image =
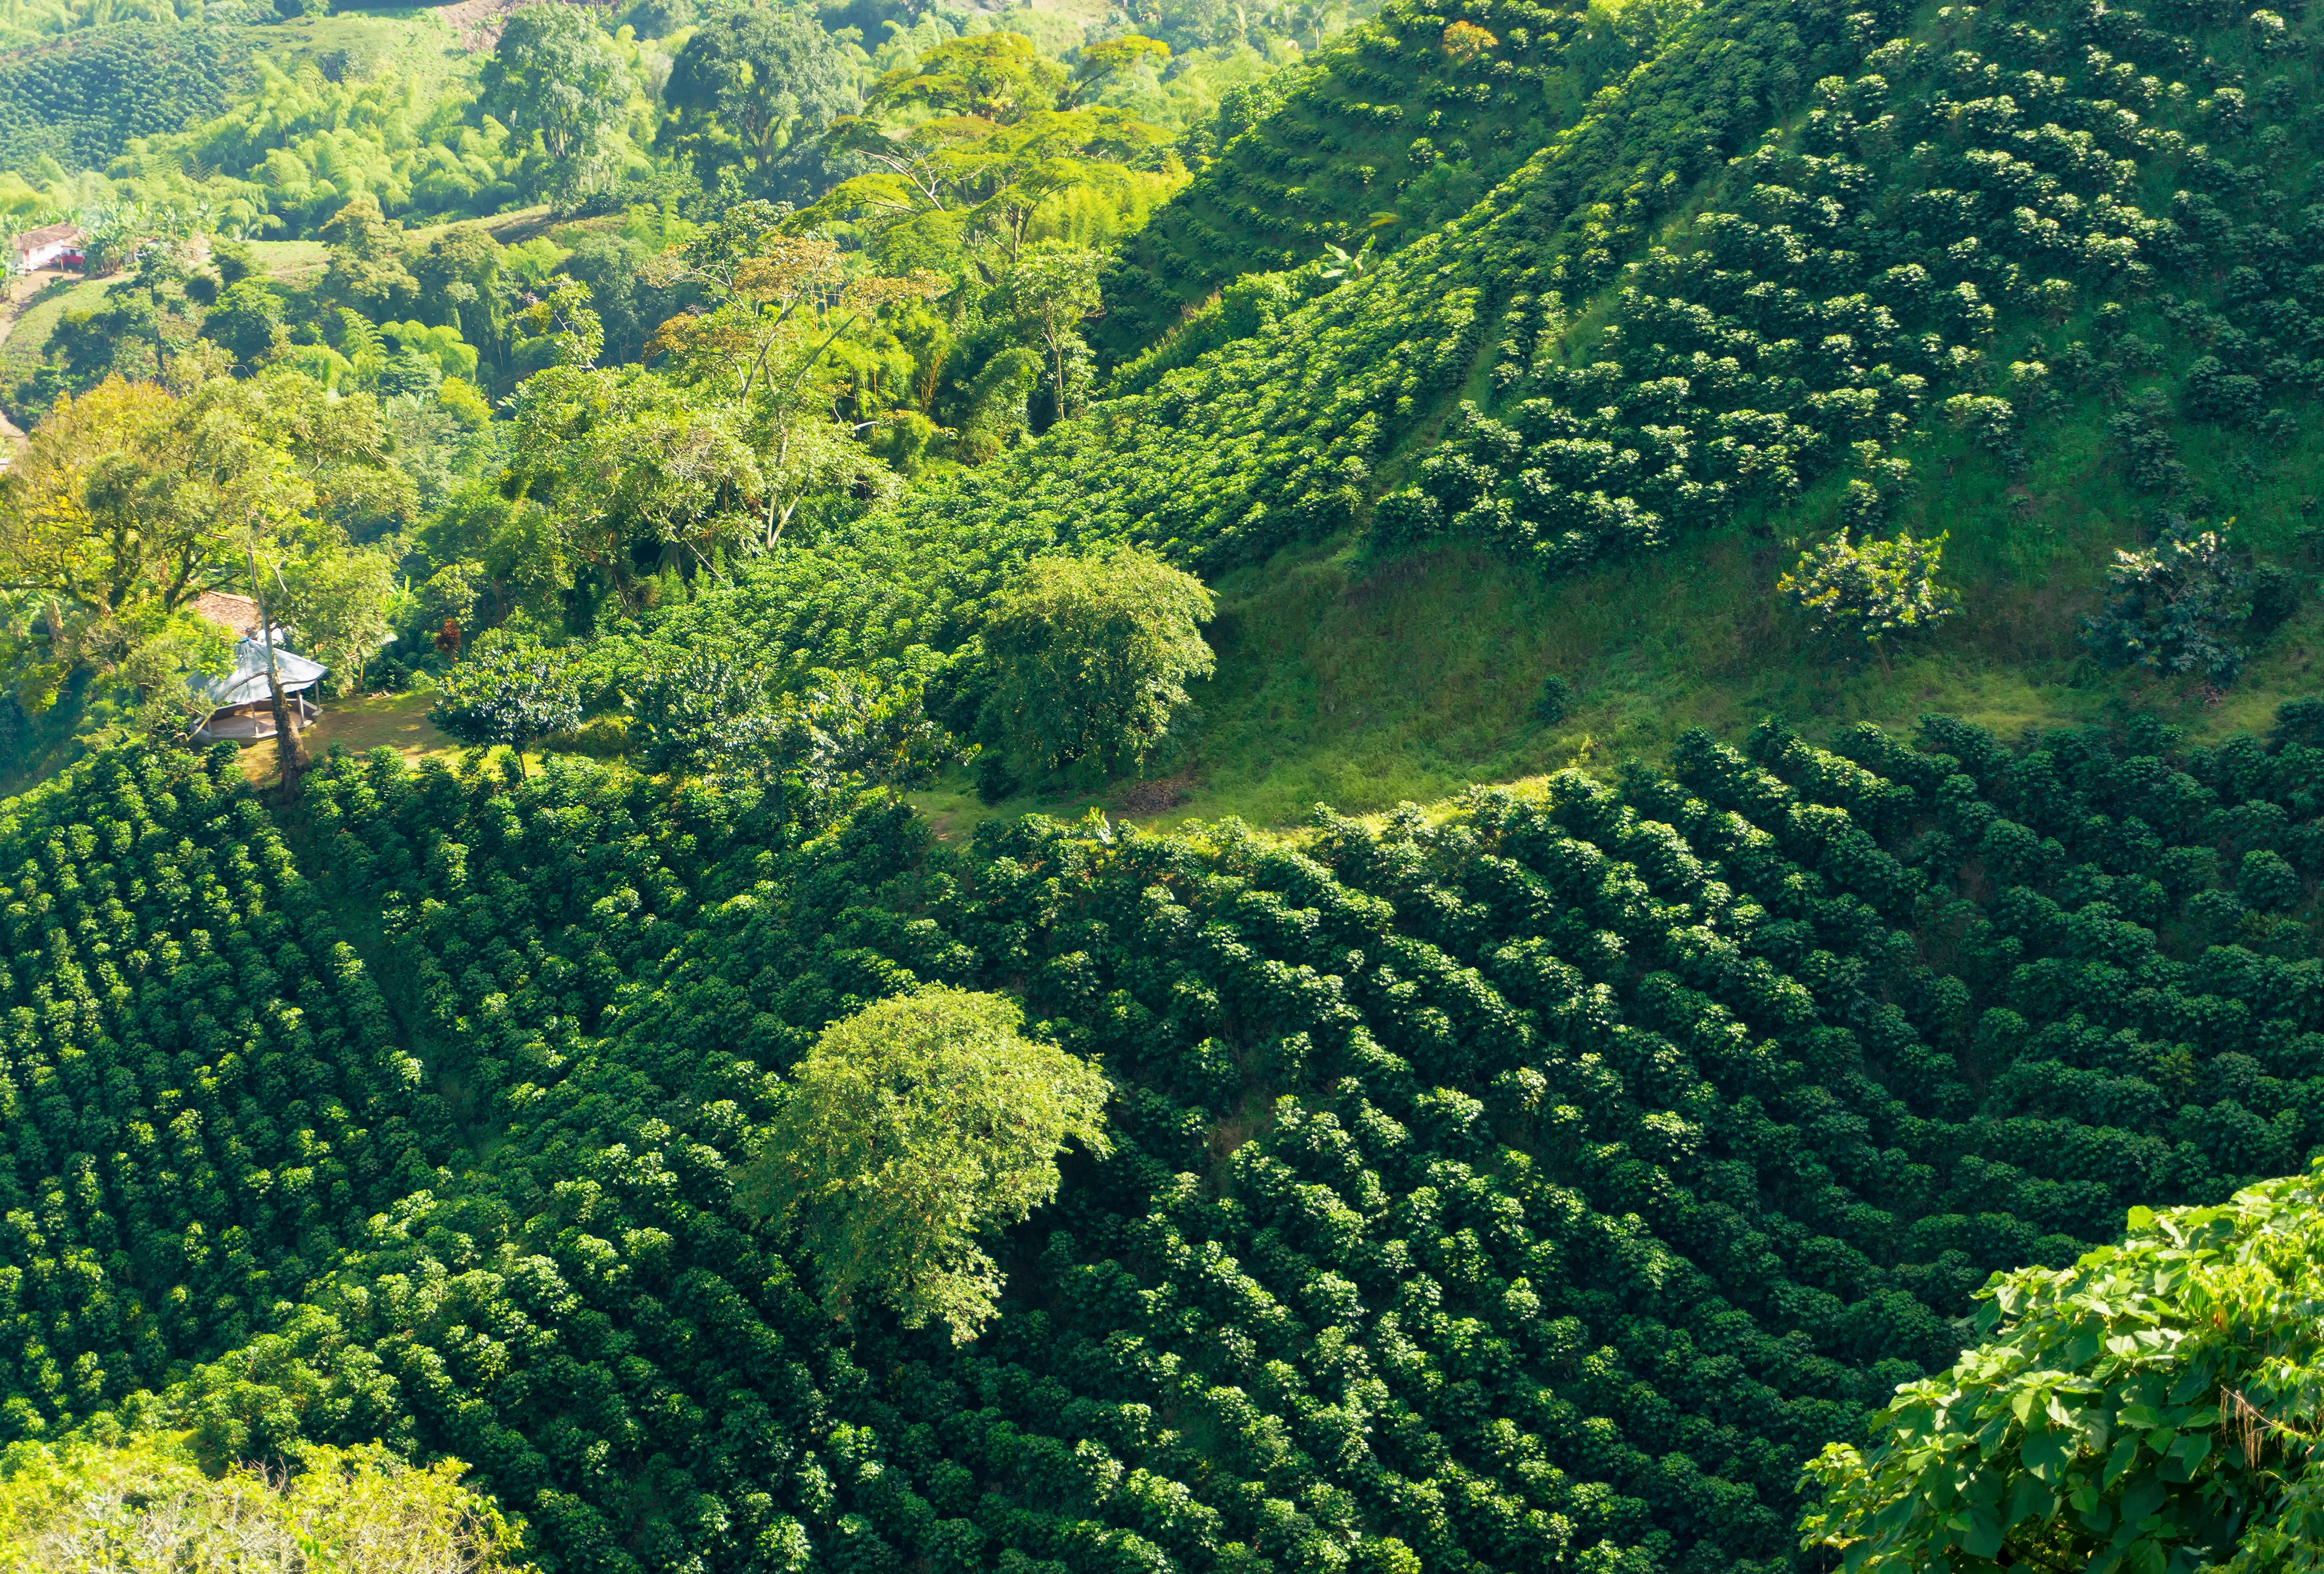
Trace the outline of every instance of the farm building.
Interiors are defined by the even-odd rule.
[[[79,227],[70,223],[59,223],[20,233],[12,242],[14,265],[19,273],[51,267],[80,265],[83,256],[83,235]]]
[[[215,707],[194,736],[197,741],[241,740],[272,737],[276,734],[267,673],[267,649],[260,639],[244,636],[235,645],[235,662],[226,672],[197,687]],[[273,654],[275,670],[288,702],[295,708],[301,727],[321,715],[307,695],[328,670],[321,664],[276,645]]]

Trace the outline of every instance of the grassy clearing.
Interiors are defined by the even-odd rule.
[[[431,88],[465,69],[467,57],[457,46],[456,36],[431,7],[367,6],[317,17],[306,17],[248,28],[244,34],[256,51],[287,71],[311,63],[335,80],[361,80],[390,68]]]
[[[335,745],[358,755],[380,746],[392,747],[413,763],[429,755],[458,752],[463,745],[426,719],[433,697],[424,692],[371,696],[324,702],[322,718],[303,735],[311,754],[319,758]],[[255,782],[272,780],[277,757],[274,741],[269,737],[243,745],[239,761],[244,775]]]
[[[285,241],[254,241],[246,243],[260,271],[272,280],[297,288],[312,283],[328,265],[328,248],[323,242],[313,240],[289,240]]]
[[[81,281],[61,281],[43,287],[16,316],[0,349],[0,382],[12,381],[32,372],[67,311],[96,310],[117,278]]]
[[[411,227],[405,232],[407,240],[422,246],[456,224],[478,224],[503,245],[515,245],[549,229],[550,210],[546,203],[509,210],[478,219],[456,220]]]
[[[1218,582],[1217,676],[1194,691],[1203,715],[1193,762],[1160,792],[1132,784],[1027,795],[988,809],[958,772],[917,799],[947,835],[963,835],[982,818],[1035,810],[1076,817],[1092,806],[1145,823],[1239,816],[1262,828],[1295,825],[1320,801],[1354,814],[1445,799],[1472,782],[1518,782],[1571,764],[1608,771],[1627,758],[1657,757],[1690,726],[1732,736],[1772,713],[1818,736],[1863,719],[1905,732],[1923,711],[1951,711],[2013,737],[2027,727],[2098,720],[2121,707],[2158,711],[2199,740],[2265,727],[2279,702],[2323,688],[2324,616],[2298,532],[2324,460],[2324,435],[2311,431],[2272,456],[2207,425],[2177,427],[2189,468],[2239,501],[2235,539],[2310,577],[2303,611],[2254,650],[2247,673],[2224,696],[2136,670],[2104,671],[2080,643],[2079,617],[2097,609],[2112,551],[2146,539],[2154,502],[2131,495],[2117,477],[2095,398],[2036,424],[2028,469],[2011,477],[1988,454],[1940,433],[1910,449],[1923,486],[1895,522],[1922,535],[1949,532],[1945,579],[1963,590],[1966,609],[1927,647],[1894,662],[1841,661],[1808,640],[1773,588],[1809,535],[1831,527],[1838,480],[1757,530],[1744,524],[1684,538],[1673,549],[1554,582],[1467,545],[1372,565],[1351,538],[1297,549]],[[1552,727],[1532,714],[1544,675],[1554,672],[1575,686],[1572,713]]]

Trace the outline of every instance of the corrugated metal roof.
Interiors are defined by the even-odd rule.
[[[198,687],[217,709],[259,702],[270,699],[265,647],[259,640],[245,638],[236,643],[235,667]],[[275,669],[286,695],[312,686],[327,670],[326,666],[277,646],[274,654]]]

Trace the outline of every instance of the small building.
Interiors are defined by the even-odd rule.
[[[185,609],[222,629],[237,640],[257,637],[259,633],[258,605],[252,597],[214,589],[198,594]]]
[[[235,664],[228,671],[195,687],[214,708],[194,736],[197,742],[272,738],[276,731],[267,673],[267,648],[260,639],[244,636],[236,643]],[[273,664],[287,702],[296,707],[302,726],[321,715],[307,695],[328,670],[323,665],[276,645]]]
[[[85,260],[83,234],[78,227],[69,222],[50,225],[18,234],[12,242],[14,265],[19,273],[60,266],[80,266]]]

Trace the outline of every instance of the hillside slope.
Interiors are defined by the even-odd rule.
[[[1460,14],[1451,23],[1416,0],[1386,5],[1376,26],[1359,27],[1333,42],[1308,67],[1268,84],[1258,116],[1229,140],[1198,178],[1128,242],[1106,285],[1107,312],[1093,335],[1111,359],[1133,356],[1210,293],[1243,273],[1296,267],[1336,243],[1352,250],[1363,236],[1394,247],[1431,233],[1473,205],[1554,133],[1575,123],[1596,91],[1659,48],[1687,6],[1544,7],[1519,1],[1476,10],[1496,32]]]
[[[1242,279],[1165,343],[1123,367],[1091,413],[971,477],[918,493],[876,525],[952,537],[975,553],[1127,537],[1155,544],[1221,583],[1230,615],[1222,673],[1207,693],[1193,811],[1296,812],[1282,777],[1341,784],[1332,797],[1367,806],[1536,772],[1609,745],[1654,747],[1694,720],[1730,727],[1766,711],[1888,719],[1935,702],[2013,726],[2158,704],[2211,735],[2300,690],[2316,650],[2318,300],[2324,232],[2312,133],[2320,114],[2306,23],[2174,6],[2153,14],[2049,4],[1925,14],[1892,39],[1877,15],[1729,1],[1686,14],[1654,52],[1465,216],[1346,279],[1322,264]],[[2218,636],[2245,653],[2243,676],[2104,668],[2080,639],[2117,551],[2231,519],[2229,551],[2273,582],[2273,605]],[[1944,569],[1966,611],[1895,664],[1842,661],[1807,642],[1773,588],[1804,544],[1837,528],[1949,534]],[[1577,684],[1580,702],[1559,728],[1527,719],[1545,669]],[[1337,668],[1356,701],[1348,722],[1317,685]],[[1313,603],[1319,573],[1337,584],[1351,618]],[[1410,660],[1451,640],[1458,661]]]
[[[1927,718],[1917,750],[1866,727],[1830,754],[1769,727],[1742,754],[1693,735],[1662,773],[1473,797],[1439,825],[1400,814],[1377,832],[1328,815],[1288,847],[1226,825],[1176,838],[1025,820],[949,850],[877,796],[784,821],[768,801],[582,763],[514,773],[341,758],[311,779],[306,815],[280,835],[218,755],[109,753],[0,810],[7,1070],[0,1085],[0,1428],[41,1436],[152,1384],[169,1420],[230,1459],[364,1440],[470,1460],[548,1569],[1068,1568],[1173,1570],[1590,1569],[1754,1574],[1790,1566],[1801,1461],[1957,1349],[1969,1294],[1995,1267],[2070,1261],[2141,1204],[2215,1201],[2324,1142],[2324,996],[2315,959],[2324,706],[2308,701],[2260,737],[2182,754],[2158,726],[2052,733],[2022,754],[1960,722]],[[1010,1239],[1004,1315],[973,1347],[816,1310],[814,1265],[733,1196],[787,1069],[822,1023],[922,979],[1016,992],[1042,1032],[1109,1067],[1114,1153],[1074,1157],[1063,1197]]]
[[[67,171],[100,170],[134,138],[173,131],[221,112],[251,53],[251,43],[225,28],[140,23],[90,29],[0,53],[0,167],[30,171],[50,158]]]

